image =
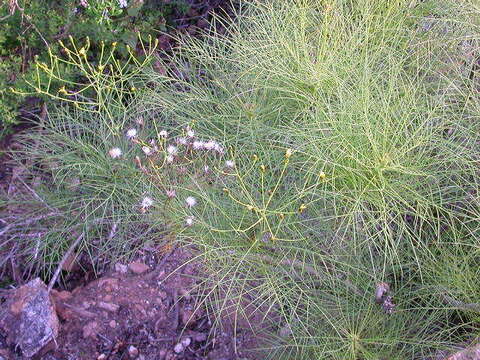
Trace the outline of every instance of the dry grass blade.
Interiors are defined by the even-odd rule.
[[[84,235],[83,231],[70,246],[66,252],[65,252],[52,277],[48,285],[48,292],[50,292],[55,284],[59,276],[63,266],[74,250],[82,240],[84,236]]]

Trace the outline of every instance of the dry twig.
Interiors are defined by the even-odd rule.
[[[60,261],[54,274],[48,285],[48,291],[49,293],[55,284],[59,275],[64,264],[70,256],[73,251],[83,238],[85,233],[81,233],[77,238],[71,245]]]
[[[465,303],[458,300],[450,296],[445,293],[441,293],[440,296],[445,304],[449,305],[456,309],[466,311],[472,311],[480,313],[480,304],[476,303]]]
[[[480,360],[480,344],[478,344],[459,351],[451,355],[444,359],[445,360]]]

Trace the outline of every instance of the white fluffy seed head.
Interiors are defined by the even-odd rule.
[[[126,133],[126,137],[130,139],[135,138],[137,135],[137,130],[134,128],[129,129]]]
[[[141,204],[142,208],[145,209],[151,207],[153,204],[153,199],[149,197],[144,197]]]
[[[189,138],[193,138],[195,135],[195,134],[194,130],[190,129],[187,130],[187,135]]]
[[[200,150],[204,148],[205,143],[202,141],[194,141],[192,145],[194,150]]]
[[[108,151],[110,152],[108,152],[111,157],[115,159],[116,158],[120,158],[118,157],[122,156],[122,152],[120,148],[113,148]]]
[[[210,140],[204,144],[205,149],[211,151],[209,150],[214,150],[217,144],[215,141],[211,140]]]
[[[190,197],[187,197],[185,201],[188,208],[189,206],[190,208],[196,205],[197,203],[196,199],[192,196],[188,196]]]
[[[176,155],[178,151],[177,147],[173,145],[169,145],[167,148],[167,152],[171,155]]]
[[[194,218],[193,216],[189,216],[188,218],[187,216],[185,223],[186,221],[186,226],[190,227],[191,226],[192,226],[194,222]]]
[[[178,137],[176,140],[177,145],[187,145],[187,139],[184,137]]]
[[[234,161],[230,160],[226,160],[228,161],[225,161],[225,166],[228,168],[234,168],[235,166],[235,165]]]
[[[214,149],[217,153],[221,155],[224,154],[224,149],[220,144],[216,143]]]
[[[169,199],[170,197],[170,199],[175,197],[176,195],[176,191],[173,189],[169,190],[166,190],[166,194]]]
[[[174,159],[174,156],[172,155],[168,155],[166,158],[166,162],[170,164],[173,163]]]
[[[165,138],[168,136],[168,132],[165,130],[161,130],[158,134],[160,137]]]
[[[146,155],[148,156],[152,154],[153,152],[151,147],[147,146],[143,146],[142,149],[142,150],[145,154]]]

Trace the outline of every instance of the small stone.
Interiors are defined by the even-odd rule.
[[[182,344],[185,348],[188,347],[191,343],[191,338],[189,337],[184,338],[181,342]]]
[[[139,262],[131,262],[128,267],[131,271],[136,274],[141,274],[149,270],[150,268],[146,264]]]
[[[116,321],[115,320],[111,320],[109,323],[109,325],[111,328],[115,328],[117,325]]]
[[[115,267],[115,271],[122,274],[126,274],[128,271],[128,266],[120,263],[116,263],[114,269]]]
[[[98,307],[100,307],[100,308],[111,312],[115,312],[119,310],[120,306],[116,304],[105,302],[100,301],[99,303],[98,301]]]
[[[105,278],[98,280],[97,286],[99,287],[97,288],[103,289],[107,292],[113,291],[114,290],[118,290],[119,286],[118,284],[119,280],[115,278]]]
[[[138,357],[139,353],[139,351],[135,346],[131,345],[128,348],[128,352],[131,359],[134,359]]]
[[[96,335],[96,331],[98,327],[98,323],[94,321],[92,321],[88,323],[83,327],[82,332],[83,338],[95,337]]]
[[[174,349],[175,353],[179,354],[179,353],[183,352],[185,348],[183,344],[180,342],[181,343],[177,343],[174,347]]]

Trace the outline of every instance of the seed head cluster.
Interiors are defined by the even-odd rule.
[[[189,167],[193,166],[194,162],[198,160],[203,163],[200,168],[205,176],[214,173],[215,166],[208,165],[207,155],[215,157],[222,156],[225,152],[224,147],[218,142],[213,139],[203,140],[198,138],[194,130],[189,127],[184,128],[183,133],[178,136],[173,136],[165,129],[158,131],[156,139],[143,139],[138,130],[139,125],[142,129],[145,125],[142,117],[136,120],[136,127],[128,128],[125,131],[125,137],[131,141],[129,147],[137,147],[149,161],[142,161],[141,156],[134,155],[134,163],[146,174],[152,174],[151,170],[156,167],[161,168],[162,163],[159,159],[164,158],[163,166],[178,163],[178,166],[165,168],[167,172],[173,171],[177,176],[186,177]],[[141,213],[146,213],[156,202],[152,196],[145,196],[141,198],[139,206]],[[108,155],[113,159],[124,157],[120,147],[114,147],[108,151]],[[186,208],[191,209],[197,205],[197,199],[193,196],[187,196],[184,201]],[[167,188],[164,193],[167,199],[172,199],[177,198],[176,190],[172,188]],[[190,215],[185,218],[184,226],[190,227],[194,225],[195,219],[194,215]],[[226,168],[232,169],[236,166],[233,160],[226,160],[224,164]],[[120,3],[127,5],[126,0]]]

